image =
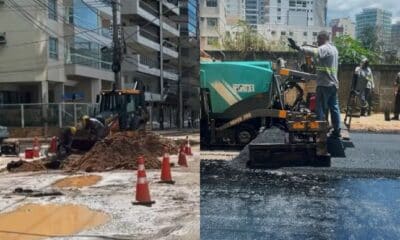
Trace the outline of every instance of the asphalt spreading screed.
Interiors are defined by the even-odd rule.
[[[109,218],[107,214],[91,210],[84,206],[74,205],[49,205],[27,204],[11,212],[0,214],[0,239],[25,240],[31,240],[46,239],[52,237],[66,237],[75,234],[84,230],[96,227],[105,224]]]
[[[86,176],[78,176],[63,178],[59,180],[56,181],[53,185],[54,187],[63,188],[80,188],[93,185],[100,181],[102,178],[101,176],[95,175],[90,175]]]
[[[285,133],[277,127],[273,127],[262,132],[250,143],[284,143],[285,141]],[[243,149],[238,156],[233,159],[230,163],[231,163],[231,167],[239,170],[242,169],[246,169],[246,165],[249,160],[249,144],[248,143]]]

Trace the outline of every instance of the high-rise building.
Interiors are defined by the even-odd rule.
[[[391,27],[392,13],[383,9],[375,8],[362,9],[364,10],[362,12],[356,15],[356,39],[362,39],[366,33],[366,31],[374,31],[378,38],[378,43],[383,46],[383,49],[387,49],[390,47],[391,33]]]
[[[318,32],[322,31],[326,31],[330,32],[330,29],[326,25],[326,18],[327,14],[326,10],[327,4],[327,0],[309,1],[287,0],[263,0],[263,8],[264,14],[262,19],[264,23],[256,25],[258,33],[264,36],[266,40],[277,42],[282,42],[282,45],[286,45],[287,39],[288,37],[292,38],[300,44],[316,44],[317,36]]]
[[[199,85],[200,81],[199,78],[200,50],[199,52],[200,44],[199,19],[199,0],[180,0],[180,40],[179,45],[180,55],[180,81],[178,87],[182,93],[179,105],[182,107],[182,114],[184,119],[188,119],[189,115],[193,120],[199,118],[199,111],[200,107],[198,98],[199,94]],[[178,93],[178,99],[180,94]]]
[[[245,18],[246,22],[250,25],[255,26],[259,24],[263,24],[264,22],[264,13],[265,15],[264,8],[264,1],[266,0],[245,0]]]
[[[399,50],[400,48],[400,21],[398,21],[398,22],[392,25],[391,30],[391,37],[392,49],[398,51],[396,52],[400,52]]]
[[[327,0],[309,1],[287,0],[264,0],[264,8],[265,14],[263,19],[266,24],[288,25],[305,26],[314,26],[321,27],[326,26],[327,6]]]
[[[180,9],[178,5],[178,1],[129,0],[128,0],[122,0],[121,19],[124,32],[124,39],[126,46],[126,52],[122,66],[122,73],[124,85],[128,86],[137,82],[144,86],[145,90],[145,98],[149,106],[150,118],[150,122],[157,122],[161,119],[168,119],[168,116],[163,115],[164,111],[172,115],[171,112],[176,106],[176,88],[178,80],[178,43],[180,35],[179,25],[173,19],[180,15]]]
[[[225,7],[225,0],[200,0],[200,33],[201,37],[200,46],[202,49],[207,50],[221,49],[222,41],[222,37],[225,33],[226,18]]]
[[[355,38],[355,23],[348,17],[346,18],[342,18],[332,19],[329,25],[330,25],[332,32],[332,36],[333,38],[342,36],[347,35],[353,38]]]
[[[226,18],[226,22],[228,25],[232,25],[237,23],[237,22],[241,20],[245,20],[245,0],[225,0]]]
[[[97,94],[103,89],[110,89],[114,78],[111,69],[111,54],[107,51],[100,51],[104,47],[110,47],[112,43],[110,28],[111,22],[111,8],[107,2],[85,2],[81,0],[59,1],[54,0],[40,1],[20,0],[16,1],[0,1],[0,26],[2,38],[0,45],[0,103],[48,103],[72,100],[76,102],[95,102]]]

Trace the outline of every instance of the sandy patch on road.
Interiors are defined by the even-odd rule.
[[[366,117],[355,118],[353,117],[352,119],[350,131],[376,132],[385,133],[400,133],[400,121],[394,121],[396,120],[389,121],[385,121],[384,116],[384,114],[373,114],[373,115]],[[342,119],[344,119],[345,115],[343,113],[342,115]]]

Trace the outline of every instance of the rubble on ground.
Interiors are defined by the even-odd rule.
[[[22,172],[29,172],[42,171],[47,169],[44,164],[41,160],[30,161],[26,161],[20,160],[18,161],[13,161],[7,164],[7,170],[10,172],[15,172],[13,173]]]
[[[159,169],[161,166],[160,160],[157,158],[162,156],[164,147],[170,148],[170,154],[178,154],[178,145],[175,141],[164,138],[151,132],[139,131],[131,132],[119,132],[96,143],[91,150],[78,159],[67,160],[62,169],[69,171],[76,171],[80,170],[90,172],[95,172],[108,171],[116,169],[137,169],[137,158],[142,155],[145,159],[145,169]]]

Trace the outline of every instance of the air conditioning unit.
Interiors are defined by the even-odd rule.
[[[6,33],[4,32],[2,33],[0,33],[0,45],[3,45],[7,43],[6,38]]]

